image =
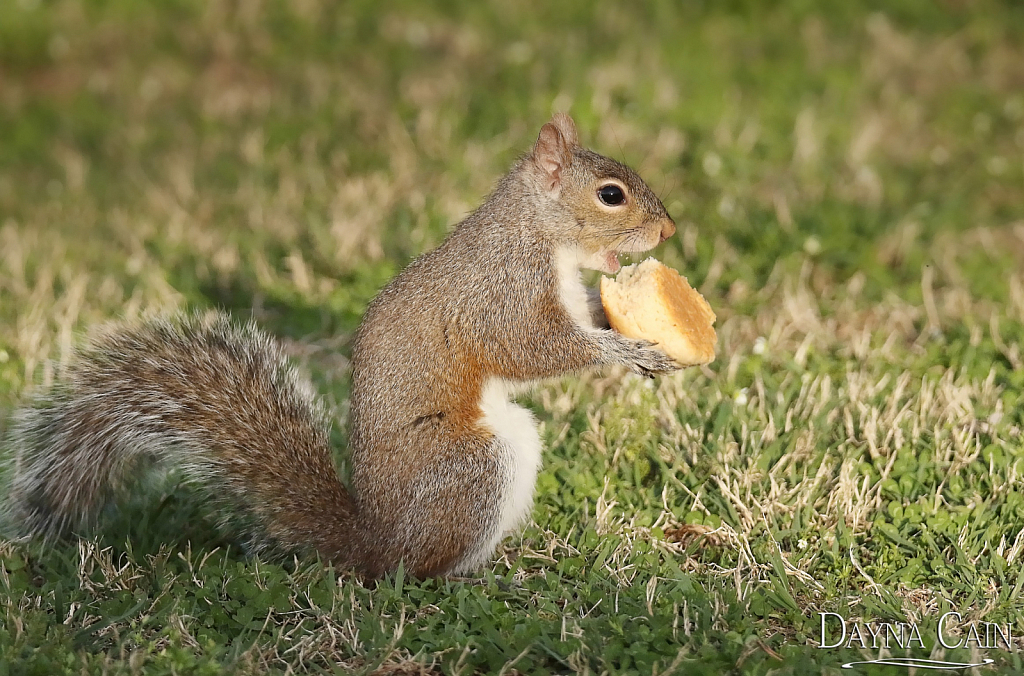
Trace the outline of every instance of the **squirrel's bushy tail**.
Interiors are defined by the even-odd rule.
[[[178,317],[115,327],[79,350],[57,385],[14,414],[5,445],[9,455],[2,509],[5,530],[49,539],[90,524],[107,501],[135,481],[140,470],[153,461],[179,469],[186,481],[204,491],[231,535],[244,537],[254,552],[315,549],[334,562],[358,567],[362,556],[352,501],[338,478],[329,446],[329,421],[310,384],[290,366],[276,343],[253,325],[235,326],[222,314]]]

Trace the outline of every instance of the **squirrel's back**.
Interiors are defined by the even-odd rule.
[[[277,344],[252,324],[237,327],[224,315],[213,313],[119,325],[78,350],[56,388],[16,412],[7,435],[9,485],[3,511],[8,531],[50,539],[93,522],[99,510],[147,464],[174,466],[214,504],[232,535],[243,534],[251,551],[316,548],[337,563],[359,565],[361,541],[354,531],[351,500],[339,481],[329,447],[329,422],[309,383],[290,366]],[[347,543],[349,551],[332,551],[337,543]]]

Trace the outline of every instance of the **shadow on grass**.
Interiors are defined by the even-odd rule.
[[[129,549],[139,559],[155,554],[162,548],[169,548],[174,551],[183,551],[189,548],[208,550],[230,546],[234,555],[240,558],[245,556],[241,543],[230,538],[223,529],[198,490],[172,479],[156,482],[143,482],[151,485],[134,487],[124,496],[108,504],[94,530],[100,547],[110,547],[117,555]]]

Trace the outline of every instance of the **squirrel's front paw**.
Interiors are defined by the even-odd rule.
[[[630,367],[634,372],[646,377],[653,378],[657,375],[668,373],[681,369],[680,365],[664,353],[651,347],[654,343],[642,340],[634,341],[635,353]]]

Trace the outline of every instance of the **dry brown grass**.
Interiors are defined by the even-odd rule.
[[[656,254],[697,281],[719,315],[719,362],[651,383],[608,372],[546,384],[531,397],[543,414],[548,466],[595,472],[592,492],[556,483],[566,500],[555,511],[540,494],[536,524],[501,551],[494,569],[525,589],[569,559],[595,560],[580,535],[588,529],[617,543],[594,570],[581,571],[559,590],[558,640],[586,642],[591,619],[619,613],[619,598],[641,598],[640,615],[657,616],[675,572],[651,572],[639,552],[649,546],[677,569],[706,582],[714,629],[726,633],[731,592],[744,604],[765,589],[789,586],[801,611],[848,606],[850,620],[865,615],[864,596],[920,619],[977,592],[973,617],[1020,607],[986,565],[1018,566],[1024,551],[1024,530],[1002,516],[979,550],[971,527],[939,544],[950,561],[961,551],[984,576],[953,569],[961,586],[951,592],[937,573],[920,584],[886,582],[892,551],[876,527],[891,503],[932,513],[995,508],[1020,486],[1021,430],[1007,381],[1024,367],[1019,332],[1024,322],[1024,238],[1019,181],[1024,145],[1024,59],[1014,31],[972,15],[963,27],[934,32],[875,14],[838,28],[824,15],[790,23],[777,81],[752,66],[770,62],[767,43],[729,17],[714,15],[649,48],[657,29],[636,12],[610,7],[579,30],[539,24],[509,39],[494,24],[396,8],[381,17],[370,45],[284,43],[261,3],[208,2],[188,21],[117,17],[92,24],[81,2],[48,4],[54,28],[41,63],[25,70],[0,70],[0,112],[20,120],[45,103],[67,125],[92,113],[78,109],[91,96],[101,108],[92,145],[60,130],[44,135],[23,167],[0,174],[0,409],[52,380],[82,331],[113,318],[226,302],[294,335],[307,309],[340,316],[367,301],[382,272],[437,244],[447,229],[475,206],[552,109],[573,110],[592,145],[637,167],[663,197],[680,224],[679,239]],[[233,667],[244,673],[335,667],[385,674],[470,673],[481,669],[469,647],[417,653],[402,647],[446,601],[440,595],[386,612],[375,629],[360,631],[352,618],[374,616],[383,600],[343,576],[330,606],[319,606],[308,592],[316,574],[297,572],[286,611],[272,610]],[[188,598],[223,552],[163,549],[137,558],[83,539],[68,584],[82,591],[54,620],[71,632],[95,627],[98,644],[115,646],[103,668],[141,670],[149,655],[178,646],[202,654],[200,617],[176,610],[156,627],[138,630],[139,617],[159,614],[166,596],[153,596],[136,614],[102,627],[97,601],[146,589],[152,570],[174,568],[164,587]],[[313,330],[287,340],[288,350],[314,371],[344,424],[347,334]],[[912,501],[892,498],[885,488],[907,450],[940,466],[945,475]],[[5,624],[17,641],[35,631],[25,621],[48,613],[53,594],[26,588],[7,603]],[[672,606],[672,639],[684,644],[699,633],[696,612],[686,599]],[[861,258],[842,259],[830,231],[864,227]],[[610,582],[606,598],[570,612],[567,598],[595,580]],[[660,483],[650,497],[629,483],[628,468],[647,464]],[[327,2],[302,0],[293,11],[316,22],[332,15]],[[594,657],[580,646],[558,668],[588,672]],[[249,561],[243,575],[264,589],[262,563]],[[771,619],[766,630],[797,640],[790,622]],[[0,541],[0,560],[25,556],[24,546]],[[685,648],[653,671],[671,673],[688,655]],[[949,485],[964,476],[984,483],[958,494]],[[836,562],[826,560],[841,531],[850,533]],[[988,445],[1003,451],[1003,463],[984,462]],[[512,674],[528,657],[511,655],[502,668]],[[742,656],[774,650],[753,641]],[[11,573],[0,565],[0,585],[10,588]],[[715,417],[726,408],[729,425],[719,430]],[[154,645],[125,641],[133,630]],[[558,510],[579,516],[563,528]]]

